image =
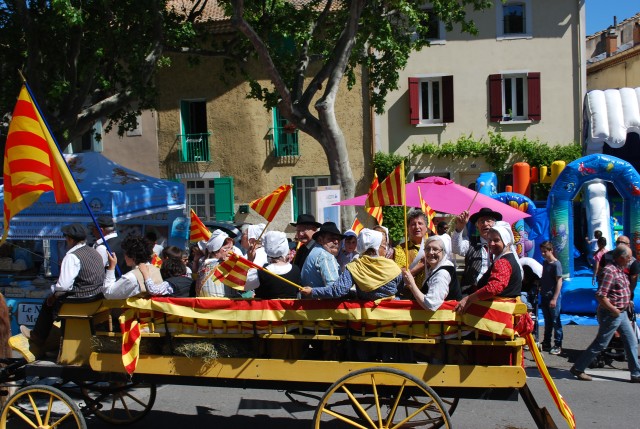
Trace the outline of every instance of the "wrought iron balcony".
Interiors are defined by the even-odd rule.
[[[203,162],[210,161],[209,142],[210,132],[205,133],[189,134],[181,134],[177,136],[180,142],[180,147],[179,154],[181,162]]]
[[[280,127],[276,127],[269,129],[272,135],[273,149],[274,156],[278,157],[297,156],[299,155],[298,135],[298,130],[290,124]]]

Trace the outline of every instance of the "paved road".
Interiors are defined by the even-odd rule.
[[[284,391],[245,390],[241,389],[163,385],[159,387],[157,400],[152,412],[139,423],[130,427],[140,428],[169,429],[196,427],[208,427],[242,429],[271,428],[285,429],[310,428],[316,400],[299,394],[288,397]],[[559,390],[576,415],[578,428],[640,428],[640,384],[628,384],[629,374],[626,370],[626,362],[614,362],[614,367],[587,371],[594,376],[594,382],[577,381],[568,370],[581,350],[585,348],[595,336],[597,326],[565,326],[564,353],[560,356],[554,356],[544,353],[545,359]],[[452,427],[460,429],[513,429],[536,428],[522,400],[511,401],[462,400],[452,417]],[[528,384],[540,406],[548,408],[559,428],[567,427],[552,402],[529,354],[525,363],[529,377]],[[87,426],[91,429],[105,429],[114,427],[89,417]]]

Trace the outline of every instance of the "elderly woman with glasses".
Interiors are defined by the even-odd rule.
[[[344,271],[336,281],[330,286],[313,288],[305,286],[300,293],[311,298],[338,298],[348,296],[352,287],[355,286],[356,298],[363,300],[375,300],[395,295],[404,288],[401,270],[393,260],[385,258],[386,248],[383,244],[383,233],[365,228],[358,234],[357,243],[357,249],[360,257],[347,264]]]
[[[425,309],[431,311],[437,310],[445,300],[457,300],[461,299],[461,291],[457,278],[454,264],[448,258],[445,248],[445,244],[440,236],[432,236],[427,238],[424,245],[426,273],[426,279],[421,288],[418,287],[413,276],[409,270],[403,268],[403,276],[405,285],[411,292],[418,303]]]
[[[510,226],[507,222],[499,221],[493,225],[488,233],[488,247],[493,261],[489,269],[478,281],[477,289],[471,294],[461,299],[455,309],[459,314],[463,314],[473,302],[480,300],[487,300],[494,297],[513,298],[519,297],[521,292],[523,273],[514,250],[514,237]]]

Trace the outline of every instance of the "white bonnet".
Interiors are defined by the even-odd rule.
[[[197,242],[197,245],[198,247],[201,252],[205,252],[207,249],[207,241],[205,240],[201,240]]]
[[[217,252],[223,245],[226,238],[228,238],[228,234],[223,231],[218,229],[218,230],[213,231],[211,236],[209,240],[207,241],[206,245],[208,252]]]
[[[289,252],[289,247],[287,238],[285,232],[275,231],[270,231],[265,233],[262,239],[265,251],[268,257],[272,258],[276,258],[287,255]]]
[[[247,238],[250,239],[257,239],[262,233],[266,226],[264,223],[260,223],[262,224],[250,225],[247,228]]]
[[[373,230],[367,228],[363,228],[360,232],[357,239],[357,249],[358,253],[362,254],[369,249],[373,249],[377,252],[382,242],[383,235],[381,232]]]
[[[499,234],[501,239],[506,247],[508,247],[515,243],[514,237],[511,229],[511,225],[507,222],[503,221],[496,221],[494,225],[491,230],[495,231]]]

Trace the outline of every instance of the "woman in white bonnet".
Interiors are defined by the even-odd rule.
[[[432,311],[436,311],[442,304],[446,300],[460,300],[462,296],[460,287],[457,279],[455,267],[448,257],[445,243],[440,236],[435,235],[426,239],[424,244],[426,275],[426,279],[420,289],[416,284],[414,278],[409,270],[403,269],[403,276],[405,284],[420,305],[427,310]]]
[[[357,243],[357,249],[360,257],[347,264],[345,270],[331,286],[313,288],[309,287],[304,287],[301,293],[312,298],[338,298],[348,296],[352,285],[355,285],[357,298],[363,300],[375,300],[396,295],[403,290],[404,286],[400,269],[393,260],[385,258],[386,248],[382,245],[383,233],[365,228],[358,234]]]
[[[513,250],[514,239],[510,224],[503,221],[497,221],[488,233],[488,240],[489,252],[493,260],[492,264],[487,272],[479,279],[476,291],[463,298],[456,307],[455,311],[461,314],[465,312],[472,303],[479,300],[488,300],[494,297],[515,298],[520,296],[522,285],[522,269]]]
[[[225,285],[214,276],[214,270],[220,263],[228,259],[228,253],[233,249],[233,241],[223,230],[215,230],[206,244],[206,258],[202,264],[198,272],[198,279],[196,285],[196,297],[222,297],[237,298],[241,297],[239,292]]]
[[[289,253],[289,247],[287,238],[285,232],[273,231],[269,231],[263,235],[263,244],[268,263],[264,266],[267,270],[284,278],[296,284],[301,284],[300,269],[296,266],[291,264],[288,257]],[[298,288],[261,270],[253,269],[248,272],[245,290],[255,290],[255,297],[263,299],[295,299],[298,295]]]
[[[257,239],[261,236],[266,226],[263,222],[259,224],[251,225],[244,225],[242,228],[241,245],[247,252],[245,257],[257,265],[262,266],[267,263],[267,256],[262,246],[262,242]]]

